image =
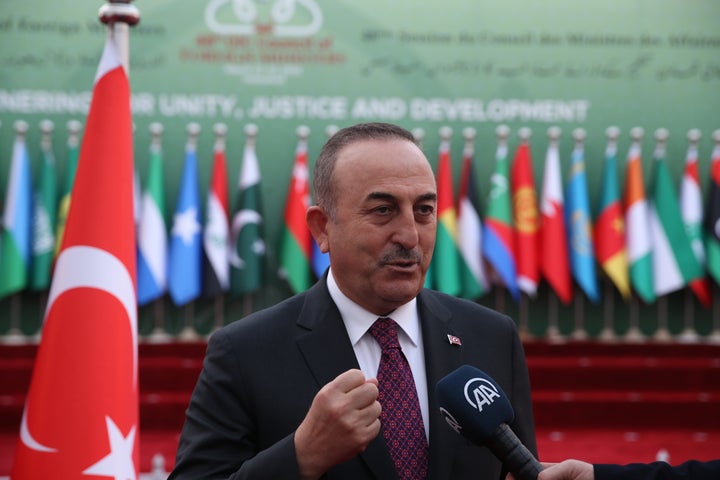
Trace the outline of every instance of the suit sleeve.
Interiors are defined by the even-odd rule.
[[[720,460],[702,462],[693,460],[674,466],[664,462],[655,462],[648,464],[637,463],[625,465],[599,464],[594,465],[594,474],[595,480],[716,480],[720,478]]]
[[[252,401],[244,397],[240,387],[244,383],[237,376],[237,361],[226,337],[221,330],[210,338],[202,370],[190,401],[180,438],[175,467],[168,479],[256,479],[299,478],[299,474],[294,445],[294,432],[262,451],[257,447]]]
[[[514,323],[510,320],[513,331],[512,338],[512,405],[515,415],[515,419],[512,424],[511,428],[526,447],[537,458],[538,454],[537,450],[534,419],[531,396],[531,388],[527,363],[523,346]]]

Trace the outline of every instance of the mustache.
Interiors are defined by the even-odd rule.
[[[409,262],[420,263],[422,258],[421,253],[416,250],[412,249],[406,249],[399,247],[391,252],[387,253],[381,257],[381,263],[386,264],[400,262]]]

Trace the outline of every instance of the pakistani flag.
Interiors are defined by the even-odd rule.
[[[264,273],[266,254],[266,247],[264,239],[261,194],[261,175],[255,148],[254,138],[257,133],[257,127],[248,125],[245,130],[248,137],[244,150],[243,162],[238,182],[237,207],[232,219],[231,232],[231,245],[233,250],[230,255],[231,292],[237,295],[242,295],[254,292],[261,288],[264,282]]]
[[[57,210],[57,187],[55,159],[52,148],[51,137],[53,126],[51,121],[47,120],[40,123],[43,134],[41,146],[41,159],[39,176],[37,180],[34,197],[32,263],[29,286],[33,290],[44,290],[50,287],[51,271],[54,254],[55,238],[55,229]]]

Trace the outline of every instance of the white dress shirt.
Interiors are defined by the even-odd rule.
[[[340,291],[330,267],[327,282],[329,292],[340,312],[361,370],[367,378],[376,378],[381,356],[381,347],[368,331],[371,326],[379,317],[356,304]],[[393,311],[388,317],[392,318],[399,326],[398,335],[399,343],[403,353],[407,359],[411,369],[416,387],[426,435],[429,439],[428,395],[422,336],[416,305],[416,298]]]

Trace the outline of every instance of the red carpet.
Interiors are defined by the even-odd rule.
[[[691,458],[705,460],[720,458],[720,346],[700,344],[618,344],[584,343],[550,344],[542,342],[527,342],[526,349],[532,384],[540,461],[557,461],[572,457],[594,462],[625,463],[635,461],[648,462],[660,457],[674,464]],[[188,400],[201,366],[205,344],[141,344],[140,349],[141,426],[141,471],[150,472],[155,454],[164,456],[167,470],[172,467],[179,432]],[[26,390],[29,382],[35,350],[35,346],[0,346],[0,476],[9,475]]]

